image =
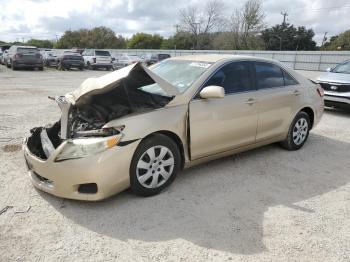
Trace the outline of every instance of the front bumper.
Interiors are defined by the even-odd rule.
[[[126,189],[130,186],[129,173],[129,169],[132,157],[139,143],[139,140],[124,146],[116,146],[101,153],[96,155],[84,158],[68,160],[56,162],[54,160],[63,147],[63,143],[55,149],[47,160],[41,159],[33,154],[29,149],[27,143],[28,139],[26,138],[23,144],[24,157],[29,171],[28,171],[31,182],[36,188],[59,197],[80,200],[88,200],[92,201],[101,200]],[[92,183],[97,184],[97,193],[82,193],[78,191],[79,187],[83,184],[89,184]]]
[[[324,99],[327,103],[327,101],[331,102],[347,104],[350,105],[350,92],[338,92],[324,91]]]

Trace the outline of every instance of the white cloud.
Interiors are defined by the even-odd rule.
[[[158,33],[164,36],[170,36],[174,31],[174,26],[177,22],[178,10],[191,4],[196,3],[202,4],[204,0],[162,0],[146,0],[140,1],[128,0],[13,0],[0,0],[1,4],[0,15],[0,40],[10,41],[34,38],[45,38],[52,39],[69,29],[89,28],[103,25],[111,28],[118,33],[129,36],[139,31],[143,31],[151,33]],[[269,26],[282,22],[281,11],[288,11],[287,21],[298,26],[302,25],[315,31],[315,39],[320,42],[325,31],[330,35],[335,35],[350,28],[350,22],[348,14],[350,10],[350,2],[346,0],[339,0],[333,3],[327,0],[296,0],[292,1],[284,0],[264,0],[263,4],[266,14],[266,21]],[[233,9],[241,6],[244,0],[235,1],[225,0],[226,11],[228,15]]]

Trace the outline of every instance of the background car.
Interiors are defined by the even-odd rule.
[[[123,54],[122,55],[115,57],[114,61],[113,62],[113,68],[115,69],[119,69],[134,63],[136,63],[142,60],[139,56],[135,55]]]
[[[7,59],[6,57],[5,62],[5,63],[10,69],[10,67],[14,70],[21,68],[38,68],[39,70],[43,70],[43,58],[39,51],[37,47],[33,46],[22,46],[12,45],[8,51]]]
[[[1,46],[0,44],[0,64],[4,64],[4,60],[6,57],[8,53],[8,49],[12,46],[6,44],[2,44]]]
[[[43,55],[44,65],[48,67],[57,67],[58,63],[58,56],[56,52],[51,50],[45,50],[44,52],[43,50]]]
[[[144,59],[144,61],[147,65],[151,65],[161,61],[163,60],[172,57],[168,54],[159,53],[155,54],[151,54],[145,55],[143,61]]]
[[[0,62],[1,64],[6,65],[6,63],[8,55],[8,50],[4,50],[2,54]]]
[[[350,61],[345,61],[337,65],[336,67],[327,69],[328,72],[319,76],[318,82],[324,90],[324,94],[325,94],[324,98],[326,106],[343,108],[346,109],[350,109]]]
[[[89,69],[95,69],[104,68],[107,70],[112,70],[113,68],[112,57],[109,51],[103,50],[89,49],[85,49],[82,55],[83,55],[85,66]]]
[[[69,51],[65,51],[58,59],[57,69],[60,70],[69,70],[72,68],[76,68],[80,70],[83,70],[84,68],[84,60],[81,54],[74,52]]]

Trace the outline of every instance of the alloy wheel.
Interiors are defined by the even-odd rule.
[[[148,188],[157,188],[164,184],[171,176],[173,172],[175,163],[174,156],[170,149],[164,146],[158,145],[159,146],[154,146],[148,149],[143,153],[138,161],[136,169],[136,174],[138,181],[143,187]]]
[[[297,145],[298,145],[302,144],[305,140],[307,135],[308,129],[308,123],[306,119],[304,118],[300,118],[295,124],[293,130],[293,142]]]

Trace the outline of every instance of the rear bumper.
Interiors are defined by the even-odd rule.
[[[116,146],[100,154],[89,157],[55,162],[54,160],[61,149],[61,144],[50,156],[47,160],[40,159],[31,152],[28,147],[26,138],[23,144],[24,157],[28,168],[28,173],[32,184],[38,189],[59,197],[80,200],[84,200],[95,201],[104,199],[112,195],[122,191],[128,188],[130,184],[129,175],[129,169],[132,157],[139,141],[123,146]],[[84,184],[90,184],[93,183],[97,185],[97,192],[91,193],[85,193],[79,192],[79,187]]]
[[[114,65],[111,63],[102,63],[98,62],[98,63],[91,64],[92,66],[97,68],[100,67],[111,67]]]
[[[33,62],[22,61],[18,61],[14,60],[13,63],[14,66],[17,67],[36,68],[34,67],[43,67],[43,61]]]
[[[82,61],[62,61],[61,64],[65,67],[83,68],[84,66],[84,62]]]

